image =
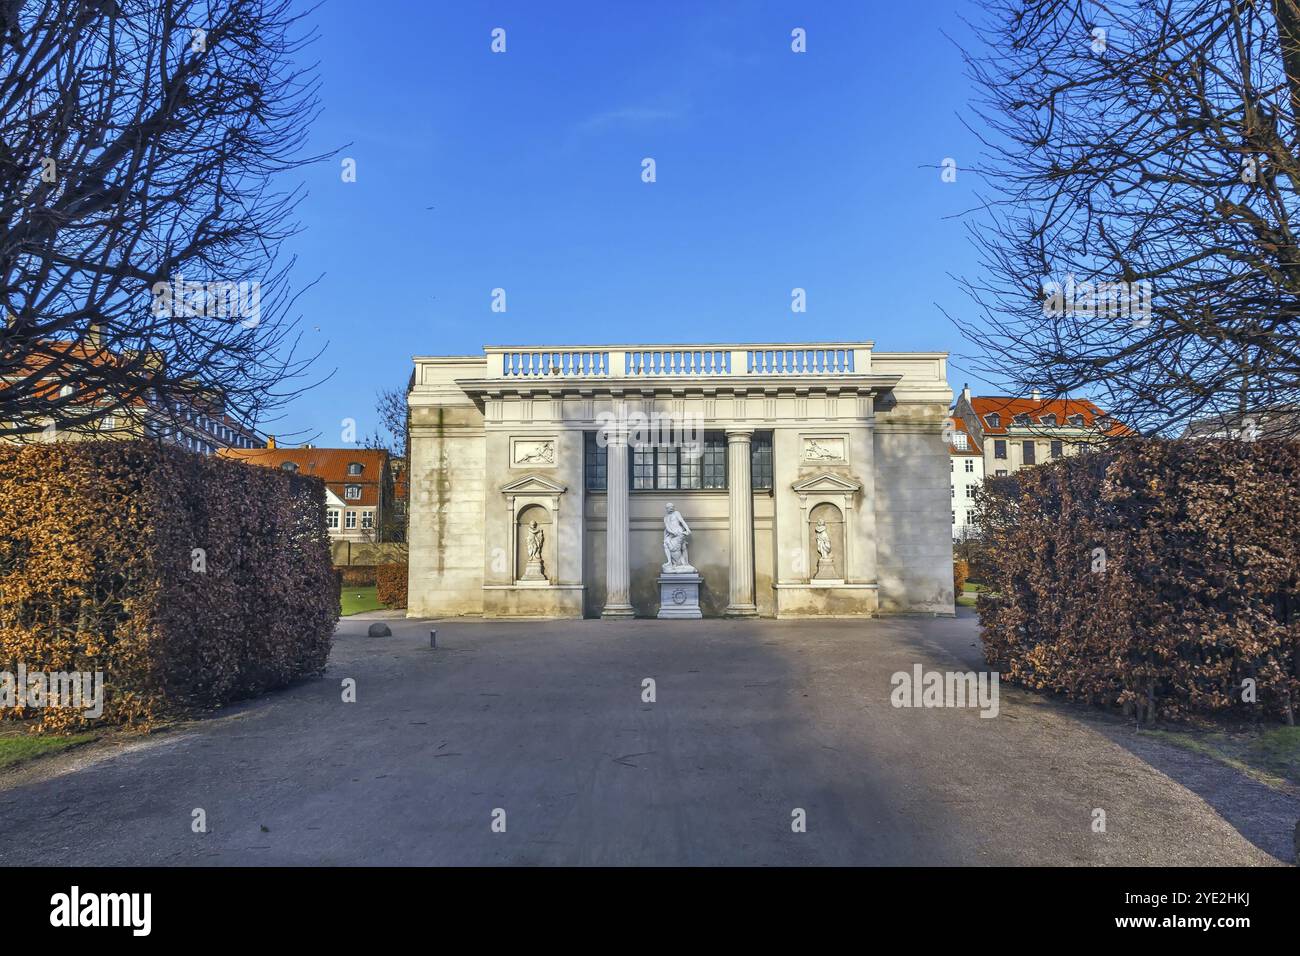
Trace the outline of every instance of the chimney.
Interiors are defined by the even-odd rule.
[[[961,395],[962,400],[969,404],[971,400],[971,395],[969,385],[964,383]]]
[[[1040,401],[1041,397],[1040,392],[1038,388],[1034,388],[1031,392],[1031,399],[1036,402]]]
[[[100,327],[99,323],[91,323],[87,328],[85,339],[87,345],[92,349],[100,350],[102,341]]]
[[[267,443],[266,447],[269,449],[276,449],[276,441],[274,435],[267,435]]]

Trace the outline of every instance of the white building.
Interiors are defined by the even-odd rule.
[[[699,605],[706,616],[870,616],[880,612],[953,613],[951,536],[941,507],[947,449],[942,435],[953,395],[946,381],[946,353],[879,353],[870,342],[824,344],[486,347],[481,355],[417,357],[410,393],[409,616],[568,617],[655,616],[660,607],[667,503],[690,523],[689,561],[701,578]]]
[[[984,478],[984,455],[977,439],[968,432],[963,418],[955,417],[951,420],[948,449],[950,455],[952,540],[957,541],[976,533],[974,497]]]

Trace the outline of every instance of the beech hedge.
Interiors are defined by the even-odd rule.
[[[0,446],[0,670],[103,672],[105,689],[103,721],[146,726],[157,719],[250,696],[324,670],[339,612],[339,595],[324,519],[324,485],[319,479],[191,453],[144,440]],[[22,707],[0,708],[0,717],[38,717],[41,730],[66,730],[89,721],[76,709]]]
[[[389,608],[403,608],[407,606],[408,564],[384,564],[376,567],[376,595],[380,603]]]
[[[986,481],[977,498],[977,521],[982,533],[981,582],[992,591],[977,600],[985,656],[1010,681],[1092,703],[1123,706],[1141,722],[1198,714],[1270,715],[1294,723],[1300,688],[1300,443],[1275,442],[1133,440]]]

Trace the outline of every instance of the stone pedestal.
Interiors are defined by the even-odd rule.
[[[819,557],[818,558],[816,571],[814,577],[815,580],[843,580],[842,576],[836,572],[835,565],[833,557]]]
[[[660,608],[657,615],[658,619],[701,619],[702,615],[699,603],[699,589],[703,578],[696,572],[679,572],[677,573],[661,573],[658,579],[660,594]]]
[[[548,579],[544,571],[544,567],[540,558],[532,558],[527,563],[524,574],[519,580],[525,582],[546,582]]]

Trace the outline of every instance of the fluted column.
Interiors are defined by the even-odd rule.
[[[753,503],[751,481],[751,441],[753,432],[749,429],[728,429],[726,433],[728,461],[729,534],[730,539],[729,602],[724,614],[729,617],[742,617],[757,616],[754,589]]]
[[[627,434],[625,429],[617,425],[608,428],[607,434],[606,505],[606,601],[601,618],[629,618],[635,616],[630,601],[629,534],[629,475]]]

